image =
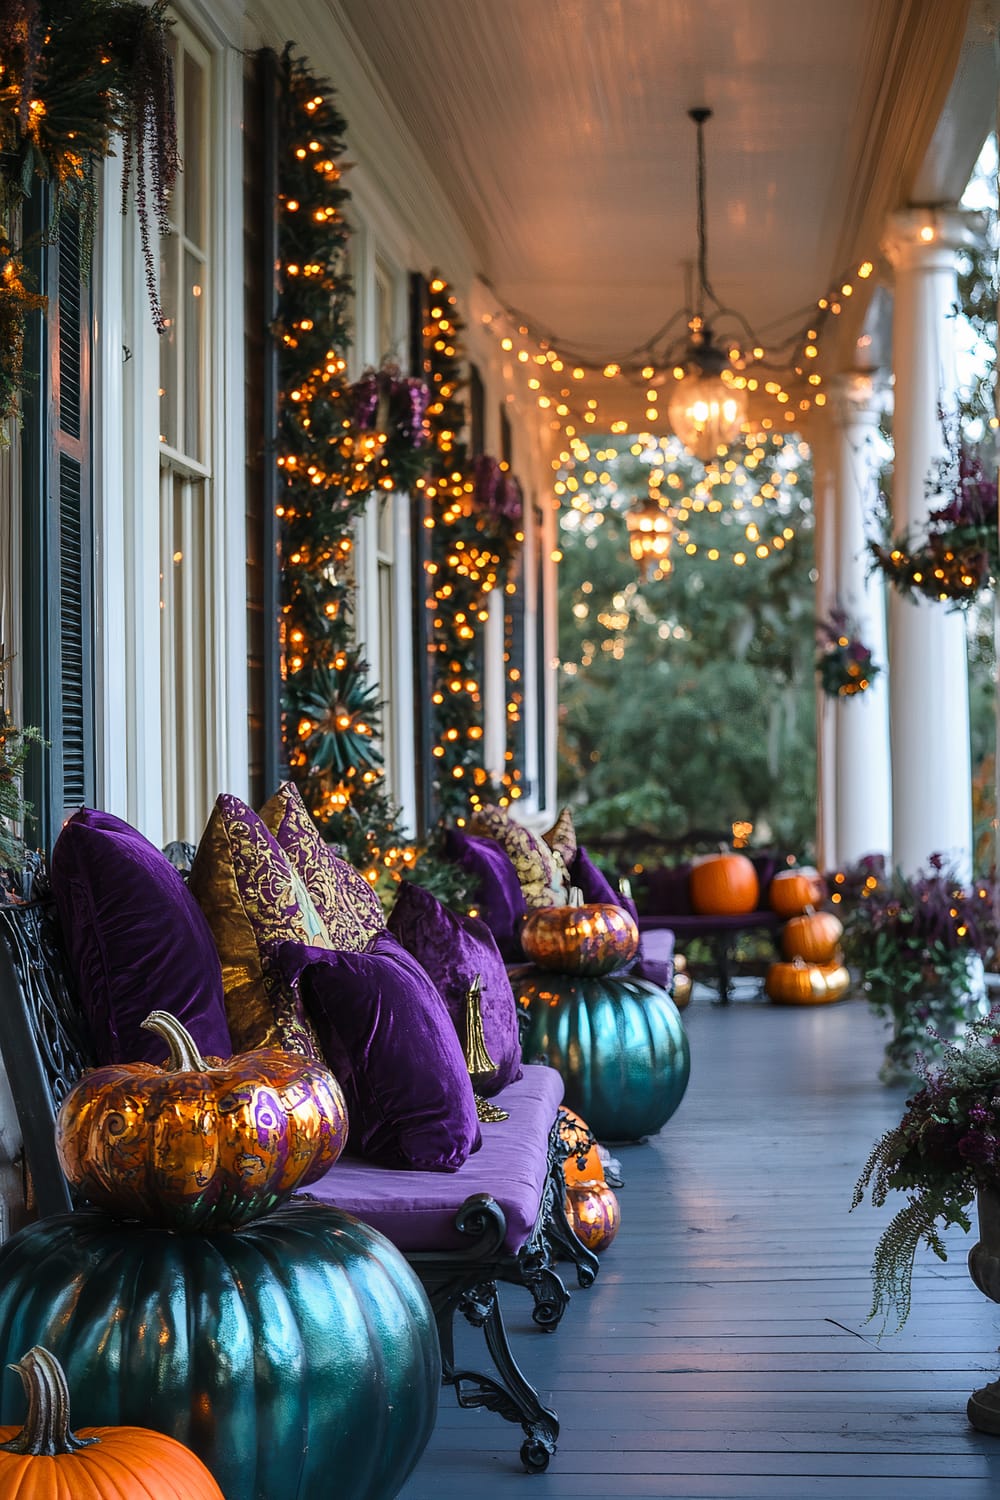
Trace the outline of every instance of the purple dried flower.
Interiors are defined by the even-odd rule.
[[[353,413],[355,425],[362,431],[370,431],[375,427],[380,395],[380,383],[379,376],[374,370],[366,370],[355,384],[353,390]]]

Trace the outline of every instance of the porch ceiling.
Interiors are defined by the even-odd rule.
[[[480,271],[504,301],[524,311],[534,325],[598,360],[638,348],[685,300],[684,264],[696,256],[694,134],[686,109],[705,103],[716,112],[707,127],[709,272],[720,300],[741,310],[762,335],[808,306],[855,257],[873,253],[883,214],[907,198],[941,110],[965,28],[968,0],[703,0],[371,0],[335,0],[368,55],[377,77],[466,224]]]

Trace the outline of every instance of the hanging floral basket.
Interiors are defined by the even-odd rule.
[[[982,456],[953,434],[949,433],[949,450],[928,483],[933,492],[952,496],[947,506],[930,513],[923,534],[912,537],[905,534],[883,542],[871,540],[868,545],[873,561],[900,593],[911,598],[918,596],[949,603],[954,608],[968,608],[1000,575],[1000,545],[998,541],[998,506],[996,473],[990,473]]]
[[[882,668],[874,661],[872,651],[859,637],[857,629],[842,609],[832,609],[826,620],[819,622],[817,629],[818,652],[815,666],[821,689],[827,696],[837,698],[853,697],[868,690]]]

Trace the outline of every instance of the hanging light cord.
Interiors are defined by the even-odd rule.
[[[705,182],[706,176],[706,166],[704,136],[704,123],[713,116],[710,108],[698,107],[688,111],[689,118],[696,124],[697,146],[697,226],[698,248],[698,298],[696,312],[700,319],[704,316],[704,296],[708,297],[718,307],[718,299],[708,280],[707,267],[707,226]]]

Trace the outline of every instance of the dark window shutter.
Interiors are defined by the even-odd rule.
[[[31,344],[38,391],[26,406],[24,483],[25,721],[41,725],[49,744],[27,793],[35,803],[40,843],[49,849],[65,817],[81,805],[93,803],[95,792],[93,635],[93,524],[90,379],[91,351],[91,290],[81,279],[78,215],[64,210],[53,237],[38,252],[38,280],[49,296],[48,313]]]

